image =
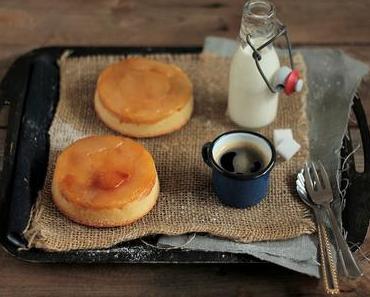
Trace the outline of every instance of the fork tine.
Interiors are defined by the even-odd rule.
[[[319,190],[323,188],[318,172],[316,167],[315,162],[312,161],[311,163],[312,169],[316,184],[316,188]]]
[[[310,194],[314,192],[314,187],[312,179],[310,173],[308,162],[305,163],[304,171],[305,183],[308,193]]]
[[[330,191],[331,187],[330,180],[326,170],[325,169],[325,168],[321,161],[318,161],[319,169],[320,167],[321,174],[325,189],[329,189]]]

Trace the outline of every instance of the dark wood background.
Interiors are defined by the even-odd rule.
[[[51,45],[75,45],[164,46],[201,46],[205,36],[212,35],[235,38],[239,28],[243,0],[163,0],[151,1],[115,0],[93,1],[71,0],[65,1],[51,0],[24,1],[18,0],[0,0],[0,79],[12,63],[20,55],[34,48]],[[322,296],[321,285],[318,280],[272,265],[95,265],[33,264],[20,262],[0,249],[0,296],[185,296]],[[337,0],[276,0],[278,15],[288,26],[291,40],[295,46],[324,46],[340,48],[357,58],[370,64],[370,0],[349,1]],[[361,260],[366,276],[354,282],[342,281],[342,296],[370,296],[370,262]],[[370,119],[370,81],[367,76],[362,85],[363,102]],[[6,132],[7,109],[0,112],[0,147],[2,149]],[[370,255],[370,240],[369,235],[361,250],[364,255]],[[356,125],[351,126],[355,141],[359,139]],[[362,156],[356,155],[357,167],[362,167]],[[363,260],[362,255],[356,255]]]

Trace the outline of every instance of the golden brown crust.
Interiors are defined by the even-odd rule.
[[[139,124],[122,122],[101,104],[98,93],[95,93],[94,104],[96,112],[101,121],[105,123],[108,127],[124,135],[134,137],[154,137],[171,133],[182,128],[188,122],[191,117],[193,109],[193,98],[191,98],[185,106],[180,110],[174,113],[169,117],[158,122],[153,124]]]
[[[103,70],[98,79],[95,93],[94,102],[95,109],[98,116],[108,127],[124,135],[136,137],[152,137],[170,133],[179,129],[187,123],[191,116],[193,107],[192,85],[188,77],[181,69],[174,65],[160,62],[144,58],[137,57],[135,58],[129,58],[113,64]]]
[[[159,194],[159,182],[157,178],[156,181],[151,192],[146,197],[142,197],[140,200],[131,202],[125,205],[125,207],[121,208],[102,210],[87,209],[71,203],[61,194],[56,183],[53,182],[52,187],[52,194],[53,200],[60,212],[73,221],[77,223],[93,227],[116,227],[130,224],[140,219],[148,213],[156,204]]]
[[[192,85],[187,75],[177,66],[141,57],[131,57],[112,64],[105,68],[99,76],[97,83],[97,92],[100,98],[102,105],[113,114],[121,121],[128,123],[145,124],[151,124],[162,120],[184,107],[192,95]]]
[[[57,160],[52,183],[53,200],[60,210],[74,221],[91,226],[117,226],[130,223],[142,217],[154,206],[158,196],[159,184],[154,162],[149,152],[140,144],[128,138],[117,136],[91,136],[79,140],[67,147],[59,156]]]

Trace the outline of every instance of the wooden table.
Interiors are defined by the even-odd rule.
[[[167,45],[200,46],[207,34],[235,38],[238,32],[243,1],[237,0],[174,0],[140,1],[124,0],[88,1],[76,0],[72,1],[42,0],[34,1],[0,0],[0,79],[17,56],[33,48],[50,45],[117,45],[124,46],[143,45],[160,46]],[[198,296],[321,296],[321,283],[317,280],[276,266],[216,265],[50,265],[22,263],[0,250],[0,296]],[[370,33],[369,0],[346,1],[334,0],[279,0],[275,0],[279,16],[288,26],[291,40],[295,46],[328,46],[341,48],[353,56],[370,64]],[[343,296],[370,296],[370,263],[362,262],[366,275],[359,281],[342,283]],[[370,119],[370,82],[368,77],[363,84],[364,105]],[[6,131],[7,113],[4,109],[0,115],[0,147],[3,146]],[[369,256],[370,240],[369,235],[361,251]],[[352,130],[356,134],[358,129],[353,125]],[[361,157],[356,161],[361,167]]]

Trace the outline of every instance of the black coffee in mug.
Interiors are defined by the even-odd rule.
[[[268,139],[262,135],[255,132],[239,130],[224,133],[220,135],[211,142],[205,143],[202,148],[202,156],[204,161],[212,170],[212,181],[215,192],[221,201],[227,205],[240,208],[245,208],[259,203],[263,198],[267,196],[269,189],[270,173],[275,163],[276,157],[276,153],[274,147]]]
[[[230,146],[221,150],[222,152],[219,158],[219,163],[223,169],[233,173],[250,175],[257,174],[263,170],[267,165],[268,161],[265,155],[258,146],[253,143],[242,143],[238,144],[234,144],[231,148]]]

